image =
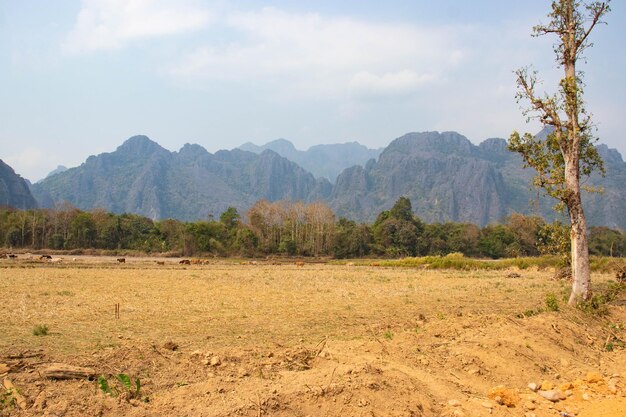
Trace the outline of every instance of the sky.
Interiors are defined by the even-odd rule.
[[[59,165],[78,166],[90,155],[111,152],[132,135],[144,134],[173,152],[187,143],[198,143],[211,152],[234,148],[248,141],[258,144],[285,137],[302,150],[316,144],[357,141],[371,148],[383,147],[404,133],[426,131],[457,131],[476,144],[490,137],[508,138],[513,130],[536,132],[540,127],[534,122],[527,124],[521,110],[525,103],[517,103],[514,70],[531,64],[539,72],[543,91],[553,93],[561,74],[552,53],[553,37],[531,37],[533,25],[546,22],[551,2],[544,0],[439,0],[266,0],[0,0],[0,158],[34,183]],[[626,141],[621,131],[626,113],[626,1],[615,1],[604,25],[598,26],[590,37],[594,43],[578,66],[585,74],[585,99],[602,142],[626,155]]]

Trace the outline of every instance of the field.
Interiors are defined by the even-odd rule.
[[[0,260],[0,295],[3,316],[0,322],[0,378],[11,383],[19,391],[0,389],[0,415],[133,416],[533,416],[626,416],[626,355],[622,341],[626,339],[626,303],[619,299],[608,305],[608,315],[601,316],[565,306],[568,283],[552,280],[553,270],[524,269],[460,271],[384,267],[367,265],[283,264],[217,261],[206,265],[180,265],[173,259],[132,258],[119,265],[114,258],[81,258],[50,264],[35,260]],[[89,368],[106,379],[113,392],[105,395],[94,378],[50,379],[45,376],[52,363]],[[527,387],[529,383],[552,385],[564,394],[563,400],[549,401]],[[593,277],[595,287],[604,288],[613,275],[597,273]],[[131,376],[132,388],[127,389],[112,376],[121,373]],[[137,393],[135,379],[142,384]]]

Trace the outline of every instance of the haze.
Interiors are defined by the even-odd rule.
[[[237,1],[77,0],[0,2],[0,157],[21,175],[36,182],[58,165],[76,166],[93,154],[112,151],[130,136],[143,133],[172,151],[188,142],[200,144],[212,152],[236,147],[248,141],[260,144],[284,136],[302,150],[316,144],[357,141],[370,147],[380,147],[410,131],[457,130],[476,144],[489,137],[508,137],[512,130],[538,131],[538,124],[527,125],[515,100],[514,69],[531,64],[540,71],[546,91],[554,91],[558,76],[551,48],[554,39],[530,37],[532,26],[545,21],[551,2],[534,0],[522,2],[486,0],[468,2],[450,1]],[[580,68],[585,72],[587,106],[594,116],[600,141],[626,154],[621,123],[626,110],[626,90],[623,72],[625,62],[626,16],[623,2],[614,2],[606,22],[591,35],[595,46],[586,53],[589,62]]]

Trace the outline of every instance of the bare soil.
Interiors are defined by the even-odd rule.
[[[609,305],[609,316],[598,317],[564,305],[568,284],[550,279],[554,271],[523,270],[458,272],[343,265],[214,261],[201,265],[180,265],[177,259],[129,258],[122,264],[111,257],[67,257],[54,264],[22,256],[16,260],[0,260],[0,301],[4,318],[0,322],[0,383],[9,381],[19,392],[0,387],[0,416],[407,416],[557,416],[604,417],[626,416],[626,354],[621,341],[626,340],[626,299]],[[102,392],[94,378],[46,379],[46,370],[54,363],[89,368],[119,391],[110,395]],[[141,382],[139,394],[122,388],[113,375],[122,373]],[[530,390],[527,384],[536,383],[543,391],[555,389],[562,398],[553,402]],[[546,312],[545,299],[552,292],[561,304],[558,312]],[[594,286],[605,285],[612,275],[595,274]],[[47,335],[34,336],[34,327],[47,325]]]

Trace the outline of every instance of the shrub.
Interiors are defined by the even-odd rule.
[[[45,324],[39,324],[34,327],[32,332],[34,336],[44,336],[48,335],[49,329],[47,325]]]

